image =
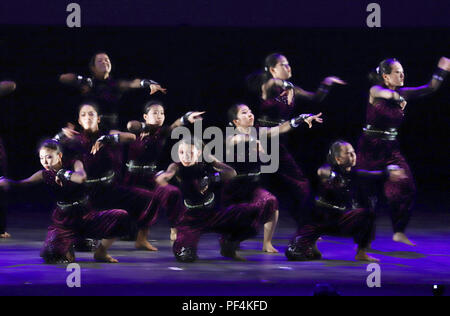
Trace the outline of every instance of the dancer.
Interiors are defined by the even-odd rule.
[[[117,128],[119,121],[119,102],[122,95],[126,90],[140,88],[148,88],[151,95],[160,92],[165,93],[168,91],[158,83],[152,80],[145,79],[123,80],[119,80],[113,79],[111,75],[112,65],[111,61],[108,55],[103,52],[99,52],[92,57],[89,63],[89,69],[93,78],[81,76],[71,73],[60,75],[59,79],[61,83],[79,87],[83,95],[86,99],[93,100],[100,106],[100,110],[103,114],[102,118],[103,124],[111,128]]]
[[[1,82],[0,83],[0,97],[12,93],[16,88],[16,83],[12,81],[3,81]]]
[[[82,104],[79,113],[79,123],[81,127],[80,132],[70,128],[64,128],[57,138],[60,138],[65,148],[75,152],[86,168],[87,177],[86,184],[89,189],[90,197],[94,207],[100,209],[120,208],[126,210],[138,227],[138,233],[136,241],[136,248],[152,251],[159,250],[149,243],[147,239],[149,228],[153,223],[160,206],[161,201],[160,197],[161,192],[157,190],[153,192],[139,188],[123,186],[119,184],[118,176],[121,166],[121,162],[117,157],[121,149],[120,144],[130,143],[136,139],[135,134],[116,131],[105,132],[99,128],[100,119],[98,109],[95,104]]]
[[[319,195],[316,199],[315,222],[300,227],[285,253],[289,260],[303,261],[310,260],[320,260],[322,256],[316,245],[317,239],[324,235],[345,236],[353,237],[358,247],[355,259],[361,261],[369,261],[376,262],[380,260],[369,256],[366,252],[374,236],[375,229],[374,222],[376,213],[369,207],[367,187],[368,182],[382,179],[397,182],[404,180],[406,176],[405,171],[397,166],[390,165],[383,171],[354,170],[356,163],[356,154],[351,144],[344,141],[336,141],[330,148],[328,159],[329,165],[322,166],[318,171],[320,182]]]
[[[295,103],[296,98],[319,102],[325,98],[333,84],[345,84],[345,82],[338,78],[333,76],[325,78],[316,93],[309,92],[287,81],[292,75],[292,71],[287,59],[283,54],[275,53],[266,57],[264,72],[259,74],[255,79],[248,81],[252,85],[253,90],[257,92],[261,99],[260,112],[261,119],[259,121],[262,126],[276,126],[290,119],[299,113]],[[302,224],[308,222],[310,208],[309,203],[311,191],[309,180],[306,177],[291,153],[295,153],[299,150],[296,148],[289,148],[287,138],[282,136],[280,146],[280,164],[278,172],[272,176],[267,182],[271,184],[270,191],[275,193],[279,198],[284,197],[287,198],[282,200],[292,200],[292,204],[288,208],[291,215],[295,220],[297,224]],[[280,188],[288,188],[288,190],[280,190]],[[299,217],[301,213],[303,216]]]
[[[7,221],[6,214],[7,208],[6,195],[2,192],[0,192],[0,239],[11,238],[11,235],[6,231]],[[7,157],[5,148],[2,140],[0,137],[0,177],[7,177]],[[0,84],[0,97],[12,93],[16,88],[15,82],[9,81],[2,81]]]
[[[382,61],[376,71],[371,74],[371,78],[376,84],[370,88],[369,101],[367,108],[367,123],[358,145],[358,167],[369,170],[383,169],[389,164],[396,164],[406,171],[407,178],[398,182],[387,181],[384,185],[384,195],[387,199],[391,212],[391,216],[394,233],[392,240],[414,246],[405,233],[410,217],[416,191],[414,180],[409,166],[400,151],[400,147],[397,139],[398,129],[403,120],[407,102],[411,101],[418,97],[426,95],[437,90],[448,73],[450,66],[449,58],[442,57],[438,63],[438,67],[429,83],[419,87],[403,87],[405,78],[403,67],[397,59],[387,59]]]
[[[130,144],[128,154],[127,171],[124,182],[128,186],[136,186],[152,191],[156,189],[155,174],[160,170],[168,166],[164,165],[167,160],[169,150],[166,147],[173,129],[181,126],[195,123],[196,120],[202,120],[201,115],[206,112],[189,112],[175,122],[170,126],[164,125],[165,119],[165,109],[164,105],[161,101],[153,100],[146,103],[143,116],[145,122],[135,121],[128,122],[128,130],[137,136],[135,141]],[[173,205],[174,201],[179,201],[178,197],[181,193],[178,188],[172,185],[168,185],[161,189],[167,194],[163,200],[163,208],[165,209],[171,229],[170,238],[173,242],[176,238],[176,225],[180,211],[177,207]]]
[[[252,135],[252,128],[254,128],[254,115],[248,106],[244,104],[236,104],[229,109],[228,114],[228,118],[232,125],[236,127],[237,134],[228,137],[226,141],[227,149],[227,157],[230,151],[233,153],[233,163],[229,164],[237,171],[237,175],[225,188],[224,202],[225,200],[225,206],[238,203],[263,204],[277,198],[261,187],[261,162],[258,158],[256,161],[250,161],[252,156],[259,158],[259,152],[266,152],[259,140],[252,138],[258,135]],[[259,138],[264,138],[277,136],[288,132],[297,127],[305,121],[311,128],[313,120],[322,124],[321,113],[314,115],[304,114],[280,125],[272,128],[258,128]],[[263,252],[275,253],[279,251],[272,244],[272,239],[278,219],[278,210],[275,210],[274,217],[264,224],[264,235]],[[239,152],[239,148],[243,148],[245,152]],[[244,142],[244,146],[240,145]]]
[[[47,237],[41,255],[46,263],[53,264],[58,263],[68,263],[76,261],[73,249],[73,244],[79,238],[93,238],[100,239],[104,238],[94,255],[94,259],[100,262],[117,263],[117,260],[108,255],[107,250],[113,243],[115,237],[119,237],[126,232],[128,217],[127,212],[119,209],[102,211],[93,210],[90,200],[83,184],[87,178],[82,161],[75,161],[73,165],[73,171],[65,168],[67,162],[63,160],[63,155],[59,144],[53,140],[49,140],[42,143],[39,149],[39,155],[41,163],[44,168],[25,180],[15,181],[4,178],[0,179],[0,187],[4,189],[11,187],[25,187],[42,183],[50,187],[58,202],[52,216],[52,224],[48,229]]]
[[[177,238],[173,246],[173,251],[176,259],[181,262],[194,262],[197,258],[197,248],[200,237],[205,233],[214,232],[221,234],[221,255],[237,260],[246,260],[235,253],[241,241],[256,235],[259,223],[265,223],[274,216],[277,209],[277,201],[274,197],[264,203],[244,203],[231,205],[227,207],[222,207],[217,186],[220,182],[229,180],[237,174],[234,169],[212,157],[205,157],[205,161],[212,161],[211,163],[198,161],[203,153],[202,144],[194,139],[184,139],[179,143],[178,154],[180,162],[171,164],[165,173],[158,176],[156,181],[162,185],[166,185],[169,181],[173,180],[177,182],[183,194],[185,209],[177,227],[178,231]]]

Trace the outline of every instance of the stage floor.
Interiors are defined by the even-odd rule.
[[[323,254],[324,260],[309,262],[288,262],[283,253],[295,229],[289,219],[282,218],[273,244],[280,250],[280,254],[265,254],[261,252],[261,237],[243,242],[240,254],[249,260],[245,263],[226,260],[220,255],[217,234],[204,235],[199,247],[199,261],[191,264],[181,264],[176,262],[172,254],[168,228],[163,220],[152,230],[150,238],[158,248],[159,252],[147,252],[134,250],[132,242],[118,241],[111,249],[110,254],[119,260],[119,264],[94,263],[91,253],[77,253],[77,261],[81,267],[81,288],[67,288],[66,279],[69,275],[65,265],[44,265],[39,255],[49,221],[49,214],[22,212],[10,215],[10,232],[14,239],[0,241],[0,295],[173,295],[184,296],[207,295],[241,296],[312,295],[316,284],[323,283],[333,285],[341,295],[432,295],[432,284],[450,285],[450,215],[445,205],[437,205],[433,211],[427,211],[432,208],[424,204],[416,210],[407,234],[419,245],[412,247],[392,242],[391,228],[388,216],[382,213],[377,220],[377,239],[372,243],[373,255],[381,260],[381,288],[369,288],[365,282],[371,272],[366,271],[368,264],[354,261],[355,247],[351,238],[326,237],[317,245]]]

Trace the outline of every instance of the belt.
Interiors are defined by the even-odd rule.
[[[257,172],[255,173],[239,174],[233,178],[236,178],[234,179],[249,178],[259,178],[261,176],[261,172]]]
[[[89,196],[86,196],[81,200],[73,202],[74,203],[57,202],[57,206],[64,212],[73,207],[82,206],[86,206],[89,200]]]
[[[213,192],[204,203],[200,204],[192,204],[191,201],[185,199],[184,201],[184,205],[189,209],[194,209],[211,207],[213,204],[215,199],[215,195]]]
[[[342,211],[346,211],[348,209],[345,207],[343,207],[331,204],[324,200],[320,197],[316,197],[315,202],[317,206],[324,207],[336,210]]]
[[[139,165],[137,164],[133,161],[129,161],[126,165],[128,169],[129,172],[132,173],[147,172],[151,173],[155,172],[158,168],[157,166],[153,164],[151,165]]]
[[[367,135],[372,136],[379,137],[386,140],[396,140],[396,139],[398,135],[398,130],[395,128],[390,128],[386,130],[382,130],[376,129],[371,125],[367,125],[364,129],[363,127],[363,132]]]
[[[115,176],[115,172],[114,171],[110,171],[106,176],[100,178],[94,179],[90,179],[86,180],[86,184],[91,185],[89,184],[107,183],[111,183]]]

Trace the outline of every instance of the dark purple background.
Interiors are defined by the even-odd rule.
[[[202,26],[219,26],[250,27],[273,26],[306,27],[366,27],[367,9],[368,3],[379,3],[382,7],[382,27],[410,27],[449,26],[450,1],[446,0],[397,0],[385,1],[349,0],[319,0],[309,1],[299,0],[267,1],[249,0],[237,1],[215,0],[105,0],[64,0],[52,1],[20,0],[16,1],[4,0],[0,4],[0,24],[43,25],[65,25],[67,16],[66,9],[67,5],[73,2],[81,5],[82,13],[82,26],[177,26],[181,25]]]

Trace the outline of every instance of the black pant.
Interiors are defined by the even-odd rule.
[[[6,195],[4,192],[0,192],[0,234],[4,234],[6,230],[6,209],[7,211]]]

